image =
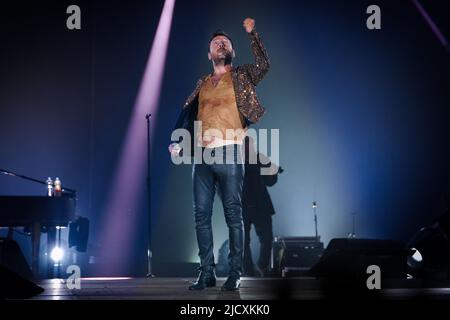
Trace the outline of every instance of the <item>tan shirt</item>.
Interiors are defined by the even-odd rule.
[[[231,72],[227,72],[221,78],[216,87],[212,84],[211,76],[208,76],[201,88],[199,94],[199,103],[197,120],[202,122],[202,133],[198,132],[199,139],[198,143],[205,147],[219,147],[228,144],[236,143],[241,144],[245,136],[246,130],[244,119],[237,107],[235,94],[231,74]],[[228,129],[232,129],[233,131],[227,130]]]

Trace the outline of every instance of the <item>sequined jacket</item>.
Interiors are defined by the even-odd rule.
[[[248,126],[259,121],[265,113],[265,109],[258,100],[255,89],[256,85],[261,81],[268,71],[270,66],[270,62],[265,48],[255,28],[251,33],[247,33],[251,42],[251,46],[255,60],[255,64],[246,64],[241,66],[233,67],[231,71],[237,106],[239,111],[243,116]],[[174,129],[184,128],[189,130],[193,138],[194,121],[197,119],[199,93],[202,85],[209,75],[204,75],[198,82],[192,94],[188,97],[180,113]]]

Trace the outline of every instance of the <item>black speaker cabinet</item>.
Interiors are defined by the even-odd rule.
[[[309,276],[313,276],[321,278],[332,278],[337,279],[341,278],[352,279],[368,278],[367,267],[371,265],[376,265],[380,268],[382,278],[406,279],[407,271],[407,258],[410,252],[405,247],[403,243],[391,240],[365,239],[348,239],[344,238],[331,240],[320,260],[308,273]]]
[[[0,264],[9,269],[13,271],[25,279],[32,280],[33,276],[32,272],[19,246],[15,241],[2,238],[0,238]]]
[[[44,289],[36,285],[31,281],[32,277],[32,273],[18,245],[15,241],[6,239],[0,239],[0,299],[22,299],[29,298],[44,291]]]
[[[274,240],[272,250],[272,270],[274,274],[284,277],[289,276],[300,276],[307,270],[308,270],[319,261],[324,249],[323,243],[320,241],[320,237],[276,237]]]

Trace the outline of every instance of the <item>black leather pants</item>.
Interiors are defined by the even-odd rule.
[[[229,244],[230,250],[228,258],[230,270],[230,274],[242,275],[243,251],[244,239],[242,211],[242,193],[244,174],[244,165],[242,162],[240,145],[229,145],[219,148],[207,149],[207,152],[212,152],[212,156],[223,155],[223,163],[216,163],[208,164],[203,161],[199,164],[194,162],[193,169],[194,213],[195,218],[197,239],[199,250],[199,255],[201,262],[201,267],[214,266],[213,241],[212,226],[211,222],[214,196],[217,186],[219,195],[222,201],[226,221],[229,231]],[[225,152],[230,149],[234,149],[234,156],[228,159],[232,163],[226,162]]]

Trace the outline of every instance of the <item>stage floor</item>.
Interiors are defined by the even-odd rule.
[[[355,294],[354,290],[337,288],[333,289],[331,295],[329,290],[324,288],[322,283],[314,278],[242,278],[240,292],[221,292],[220,287],[226,278],[218,278],[216,287],[200,291],[188,291],[187,287],[194,278],[156,278],[81,278],[81,289],[69,289],[64,281],[60,279],[44,280],[38,283],[46,290],[40,295],[33,297],[33,300],[159,300],[274,300],[278,299],[313,300],[327,298],[331,296],[337,296],[341,298]],[[376,290],[376,297],[386,299],[410,299],[423,296],[431,298],[444,299],[450,299],[450,288],[420,288],[420,283],[414,280],[403,280],[387,284],[385,289]],[[367,289],[356,292],[358,296],[369,294],[372,298],[375,293]]]

